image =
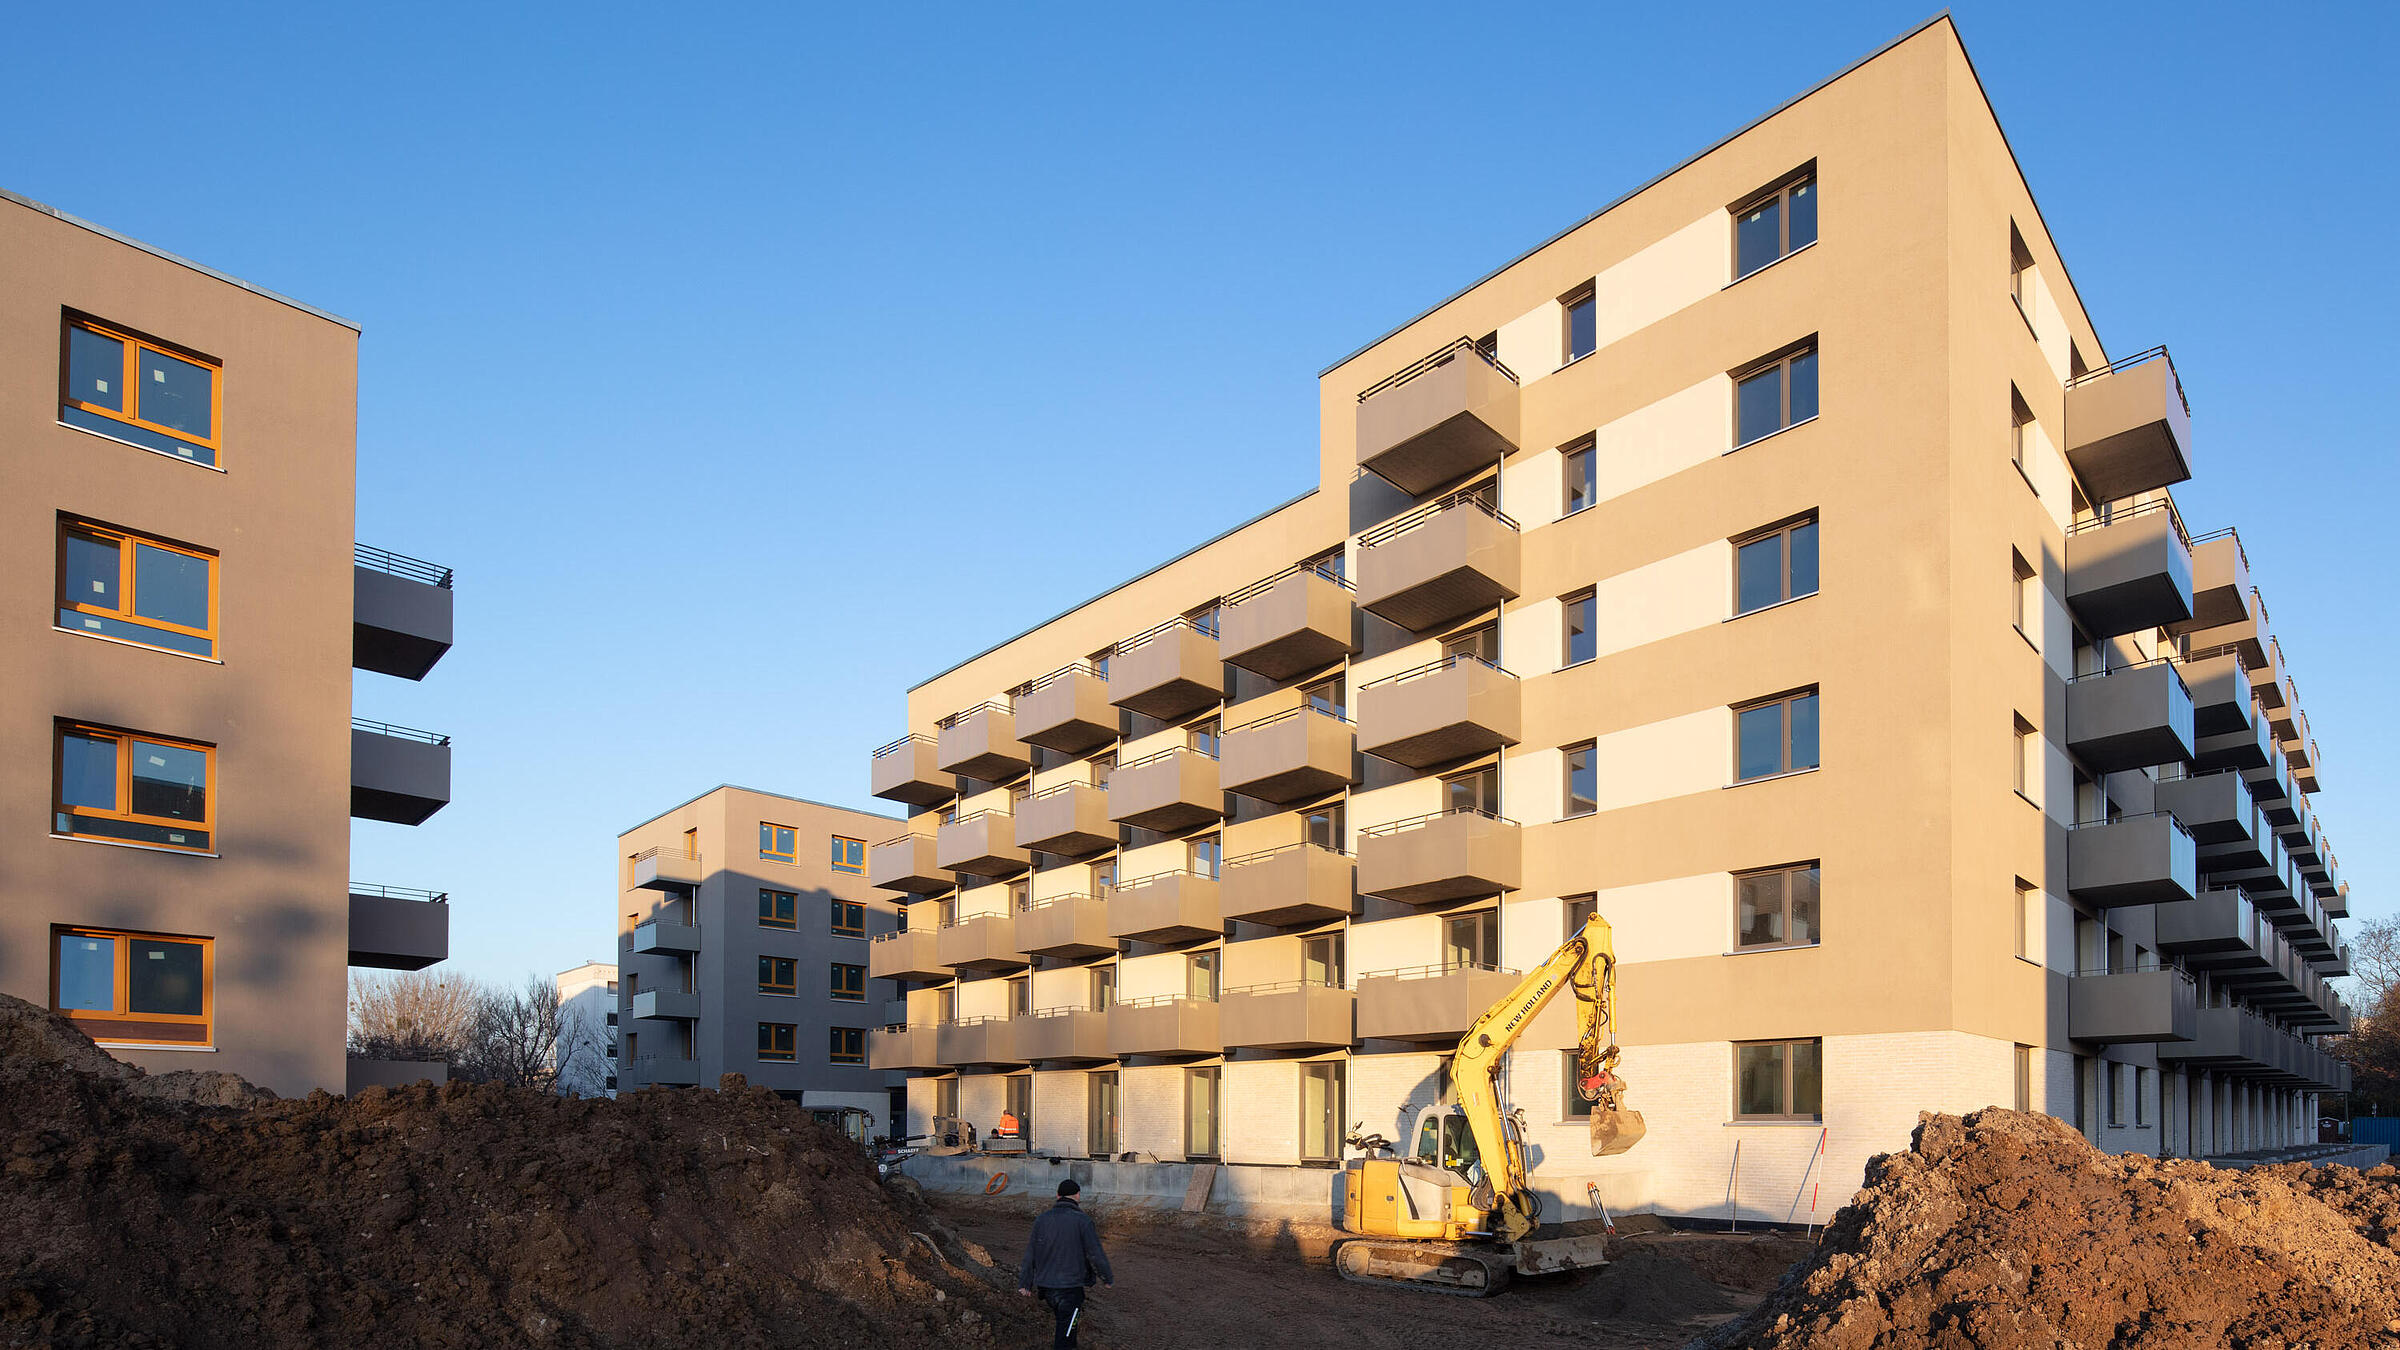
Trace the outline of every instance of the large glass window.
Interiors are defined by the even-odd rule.
[[[1596,297],[1594,284],[1588,283],[1560,300],[1565,312],[1565,336],[1567,360],[1571,362],[1588,355],[1596,349]]]
[[[1736,276],[1737,280],[1817,240],[1817,197],[1812,171],[1785,183],[1736,210]]]
[[[837,1001],[863,1002],[866,998],[866,967],[854,964],[832,963],[830,969],[830,997]]]
[[[835,899],[830,902],[830,931],[833,936],[862,937],[866,935],[863,904]]]
[[[761,955],[758,959],[758,992],[766,994],[793,995],[796,991],[796,961],[791,958]]]
[[[1818,521],[1813,517],[1791,522],[1737,542],[1737,578],[1736,615],[1742,614],[1818,592]]]
[[[793,827],[762,822],[759,827],[759,849],[761,859],[790,863],[796,861],[796,834]]]
[[[71,631],[95,634],[199,656],[215,655],[215,556],[202,551],[84,522],[61,522],[57,626]]]
[[[1220,1069],[1211,1067],[1187,1069],[1186,1074],[1186,1120],[1185,1149],[1187,1157],[1212,1158],[1219,1154],[1220,1088]]]
[[[761,1061],[778,1062],[790,1062],[796,1059],[796,1024],[757,1023],[757,1056]]]
[[[1742,949],[1811,945],[1820,941],[1819,918],[1820,867],[1813,863],[1741,874],[1736,879],[1738,898],[1738,946]]]
[[[796,895],[791,892],[761,888],[759,894],[759,926],[783,929],[796,929]]]
[[[148,1043],[206,1043],[210,1040],[214,945],[208,939],[78,928],[54,929],[54,1009],[67,1016],[96,1041]]]
[[[1444,920],[1444,966],[1449,969],[1470,968],[1498,968],[1498,910],[1483,910],[1472,914],[1451,916]]]
[[[1562,753],[1564,802],[1562,816],[1574,816],[1595,812],[1597,802],[1596,765],[1596,742],[1587,741],[1578,745],[1566,747]]]
[[[864,1040],[865,1032],[863,1028],[851,1027],[829,1027],[829,1062],[839,1065],[864,1065],[866,1061]]]
[[[1343,1066],[1338,1062],[1304,1064],[1301,1069],[1300,1100],[1300,1157],[1310,1161],[1339,1160],[1343,1138]]]
[[[1593,438],[1587,438],[1562,450],[1562,515],[1571,515],[1589,507],[1597,500],[1595,448]]]
[[[1093,1157],[1107,1158],[1117,1153],[1118,1133],[1119,1079],[1116,1071],[1090,1073],[1088,1080],[1088,1095],[1087,1146]]]
[[[1474,811],[1495,814],[1499,812],[1499,778],[1496,765],[1443,779],[1444,807],[1445,812]]]
[[[1562,599],[1562,666],[1570,666],[1593,660],[1596,655],[1596,591],[1588,589]]]
[[[1818,694],[1814,689],[1786,695],[1737,710],[1738,738],[1737,781],[1745,781],[1819,766]]]
[[[1751,1119],[1818,1121],[1822,1116],[1822,1040],[1803,1040],[1740,1044],[1736,1046],[1737,1117]]]
[[[1744,445],[1818,415],[1818,374],[1817,351],[1813,342],[1736,377],[1737,419],[1736,446]]]
[[[218,461],[220,406],[219,368],[215,363],[170,352],[162,346],[91,321],[70,318],[67,324],[67,351],[60,414],[61,422],[196,462],[213,465]]]
[[[213,841],[211,806],[213,747],[73,724],[60,724],[57,738],[54,828],[58,834],[141,843],[194,851],[208,851]]]
[[[864,875],[866,860],[866,845],[864,840],[835,835],[830,838],[830,865],[835,872],[859,875]]]

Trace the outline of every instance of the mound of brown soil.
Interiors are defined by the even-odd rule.
[[[1036,1319],[981,1255],[949,1236],[921,1206],[883,1187],[856,1146],[787,1103],[730,1075],[724,1092],[643,1092],[618,1101],[565,1099],[498,1086],[458,1084],[280,1101],[226,1075],[144,1075],[101,1054],[54,1015],[0,996],[0,1346],[238,1347],[259,1350],[337,1345],[503,1346],[924,1347],[1030,1341]]]
[[[1696,1343],[1708,1350],[1859,1350],[1908,1347],[2361,1347],[2400,1346],[2400,1169],[2280,1166],[2233,1173],[2196,1161],[2105,1155],[2056,1118],[1992,1109],[1965,1116],[1923,1116],[1908,1150],[1871,1161],[1865,1190],[1836,1216],[1819,1247],[1751,1314]]]

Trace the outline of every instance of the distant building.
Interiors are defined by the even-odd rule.
[[[561,1009],[560,1045],[560,1082],[562,1089],[578,1096],[615,1096],[618,1087],[617,1062],[619,1029],[618,1003],[619,973],[617,965],[603,962],[589,962],[557,975],[558,998]],[[596,1047],[592,1053],[584,1053],[585,1045]]]

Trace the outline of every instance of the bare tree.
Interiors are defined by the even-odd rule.
[[[2326,1048],[2353,1065],[2354,1093],[2373,1105],[2362,1109],[2384,1114],[2400,1114],[2400,917],[2364,922],[2350,937],[2350,962],[2356,998],[2353,1004],[2354,1029],[2351,1034],[2331,1039]]]
[[[564,1095],[581,1096],[600,1096],[605,1094],[610,1070],[605,1033],[597,1010],[566,1008],[563,1013],[558,1042],[556,1089]]]
[[[2400,916],[2363,922],[2350,936],[2352,974],[2357,994],[2356,1010],[2372,1015],[2400,983]]]
[[[415,972],[354,972],[351,978],[349,1044],[351,1053],[377,1058],[424,1061],[451,1059],[466,1044],[486,992],[473,980]]]
[[[555,983],[536,974],[514,987],[484,990],[460,1055],[451,1064],[451,1077],[467,1081],[501,1083],[548,1092],[557,1089],[562,1017]]]

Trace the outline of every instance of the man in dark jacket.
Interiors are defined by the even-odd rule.
[[[1076,1197],[1081,1187],[1071,1178],[1059,1182],[1057,1203],[1035,1221],[1020,1269],[1020,1294],[1031,1297],[1037,1292],[1055,1317],[1054,1350],[1073,1350],[1077,1323],[1087,1288],[1096,1282],[1113,1286],[1113,1274],[1092,1220],[1082,1212]]]

